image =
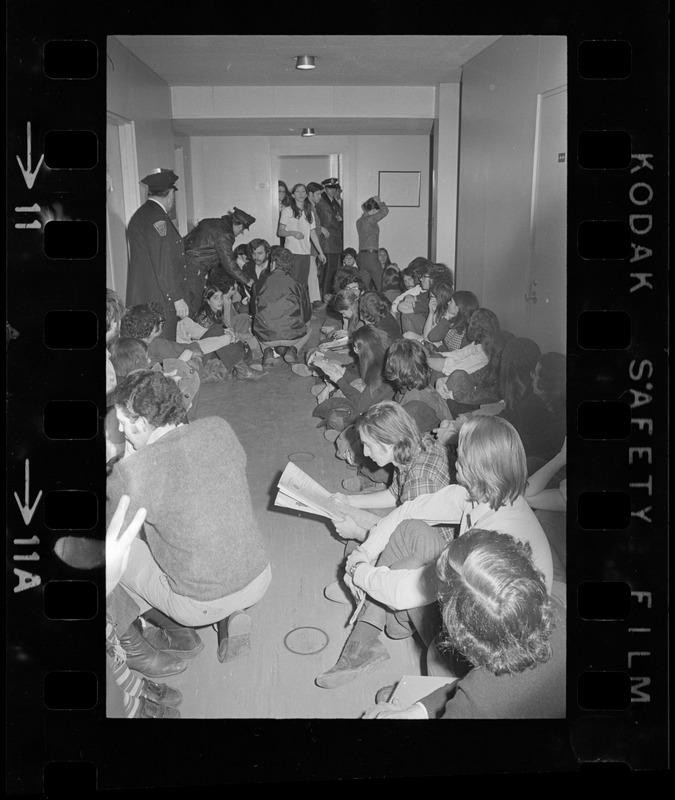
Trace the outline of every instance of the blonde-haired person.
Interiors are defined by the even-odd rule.
[[[474,527],[511,534],[519,541],[530,545],[534,566],[543,573],[547,592],[551,594],[553,587],[553,563],[550,545],[540,524],[524,497],[527,484],[526,456],[520,439],[512,425],[499,417],[475,417],[466,422],[460,432],[456,466],[457,482],[432,494],[424,494],[401,505],[371,529],[365,541],[348,556],[346,563],[346,583],[364,591],[373,603],[367,603],[348,639],[337,663],[315,680],[322,688],[335,688],[352,680],[365,670],[388,659],[389,654],[379,638],[382,628],[377,619],[370,620],[370,609],[382,604],[393,612],[410,609],[409,618],[419,632],[436,625],[433,619],[438,588],[435,561],[446,546],[446,540],[431,526],[439,523],[457,525],[460,536]],[[395,615],[394,622],[403,627],[400,615]],[[401,638],[395,624],[392,638]]]

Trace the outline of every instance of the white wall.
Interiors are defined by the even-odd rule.
[[[113,37],[108,37],[107,80],[107,110],[134,122],[137,148],[139,178],[144,177],[157,167],[174,169],[174,138],[172,118],[171,91],[167,83],[133,55]]]
[[[566,83],[566,37],[508,36],[499,40],[464,66],[462,78],[456,284],[458,288],[473,291],[483,306],[496,312],[504,328],[517,335],[527,335],[524,296],[528,292],[531,254],[530,223],[537,95]]]
[[[191,222],[208,217],[219,217],[236,205],[256,217],[257,222],[240,241],[262,238],[275,243],[278,208],[276,165],[278,154],[299,155],[342,154],[345,219],[345,246],[357,246],[355,220],[360,213],[360,204],[378,191],[378,171],[383,170],[412,170],[421,172],[421,203],[419,208],[392,208],[390,214],[381,224],[381,244],[389,249],[392,259],[405,266],[415,255],[427,254],[429,203],[429,136],[327,136],[304,140],[300,137],[229,136],[225,137],[191,137],[190,142],[194,204],[194,218]],[[266,188],[255,188],[264,184]]]

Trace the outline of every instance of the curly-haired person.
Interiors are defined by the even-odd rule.
[[[566,649],[565,613],[561,603],[547,595],[544,578],[533,563],[529,545],[498,531],[474,528],[449,544],[439,557],[436,564],[439,603],[443,621],[443,632],[438,646],[461,653],[472,668],[461,680],[442,687],[405,709],[394,703],[379,703],[365,713],[365,718],[427,719],[512,718],[560,718],[565,716],[565,671]]]
[[[129,655],[128,666],[146,674],[152,670],[157,651],[169,651],[182,660],[196,656],[204,647],[193,628],[216,623],[219,633],[219,658],[227,661],[245,654],[249,647],[250,618],[242,611],[261,600],[272,578],[265,543],[255,522],[246,475],[246,455],[230,425],[220,417],[207,417],[186,424],[182,396],[174,381],[160,372],[144,371],[131,374],[119,382],[114,397],[116,413],[124,434],[135,451],[114,466],[107,483],[109,519],[123,494],[130,497],[129,515],[142,507],[146,509],[145,541],[135,540],[132,545],[128,565],[120,584],[143,612],[154,608],[170,619],[159,630],[143,621],[120,632],[120,642]]]

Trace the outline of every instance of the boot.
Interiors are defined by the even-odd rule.
[[[204,648],[204,644],[194,629],[180,625],[154,609],[141,617],[142,630],[140,635],[158,651],[183,659],[195,658]]]
[[[356,678],[359,674],[367,671],[372,667],[390,658],[389,654],[378,637],[361,642],[347,640],[341,655],[336,664],[327,671],[315,679],[315,683],[322,688],[331,689],[347,684]]]
[[[233,367],[233,373],[235,380],[241,381],[248,380],[258,380],[264,377],[264,373],[253,370],[244,362],[240,362]]]
[[[159,651],[139,633],[140,623],[137,619],[119,639],[121,645],[127,655],[127,666],[151,678],[167,676],[182,673],[187,667],[187,663],[173,655]]]

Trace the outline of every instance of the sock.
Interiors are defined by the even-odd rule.
[[[358,620],[349,636],[350,641],[361,643],[378,637],[381,632],[381,629],[367,622]]]

